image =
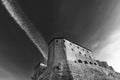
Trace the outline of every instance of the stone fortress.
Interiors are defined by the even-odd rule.
[[[49,52],[47,65],[43,64],[44,63],[39,63],[34,69],[34,74],[33,72],[32,80],[120,80],[120,73],[115,72],[114,69],[105,62],[100,61],[95,59],[91,51],[83,47],[73,43],[65,39],[53,39],[50,44],[49,47]]]

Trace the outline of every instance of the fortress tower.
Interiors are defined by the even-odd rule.
[[[120,80],[120,74],[115,72],[112,68],[113,67],[108,66],[106,62],[102,62],[98,60],[95,60],[94,56],[92,55],[91,51],[81,46],[75,44],[65,39],[55,39],[50,43],[49,48],[49,52],[47,66],[41,63],[40,63],[35,67],[34,72],[32,79],[35,80]]]

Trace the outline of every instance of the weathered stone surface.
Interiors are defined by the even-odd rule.
[[[120,73],[115,72],[114,69],[105,62],[100,61],[96,60],[95,59],[90,50],[87,49],[70,42],[64,39],[54,39],[49,46],[49,54],[47,68],[46,66],[42,66],[40,65],[36,67],[39,67],[35,69],[34,74],[32,79],[35,80],[120,80]]]
[[[42,63],[38,63],[38,64],[34,69],[33,77],[32,78],[33,80],[37,80],[38,77],[44,72],[47,67],[48,66]]]

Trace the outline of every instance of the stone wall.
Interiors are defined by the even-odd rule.
[[[65,50],[67,58],[67,60],[72,61],[76,63],[82,63],[83,65],[86,64],[93,66],[97,65],[96,66],[98,65],[95,59],[90,50],[87,49],[83,47],[77,45],[69,41],[64,39],[63,42],[65,43],[63,43],[65,46]]]
[[[37,80],[40,75],[44,72],[47,67],[48,66],[44,64],[39,62],[36,66],[35,66],[33,75],[32,76],[32,80]]]
[[[113,67],[108,66],[106,62],[102,62],[97,60],[96,61],[90,50],[87,49],[83,47],[73,43],[65,39],[54,39],[49,46],[49,51],[47,69],[45,66],[41,66],[35,69],[35,73],[38,75],[36,77],[36,74],[34,79],[33,77],[33,80],[120,80],[120,74],[115,72],[112,68]]]

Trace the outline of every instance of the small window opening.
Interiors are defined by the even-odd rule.
[[[94,65],[97,65],[95,62]]]
[[[79,63],[82,63],[82,60],[78,60]]]
[[[58,42],[58,40],[55,41]]]
[[[86,61],[83,62],[86,64],[88,64],[88,62]]]
[[[77,61],[73,61],[76,63],[77,63]]]
[[[90,62],[88,62],[92,65],[94,63]]]

